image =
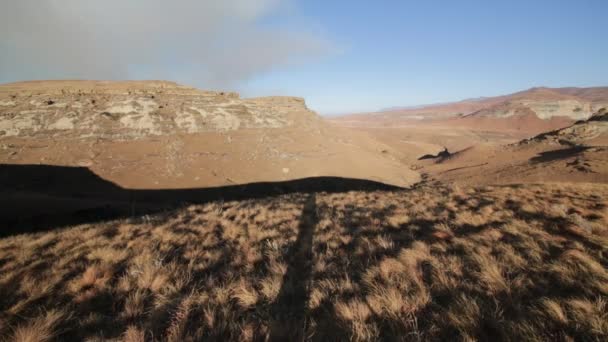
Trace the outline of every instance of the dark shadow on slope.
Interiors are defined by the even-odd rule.
[[[283,279],[282,286],[276,299],[272,306],[271,313],[272,319],[270,337],[270,341],[304,340],[307,320],[307,304],[310,293],[310,285],[312,273],[313,255],[312,251],[313,245],[313,236],[316,224],[318,220],[316,212],[316,201],[315,194],[310,194],[305,203],[298,228],[298,237],[287,253],[286,258],[288,262],[288,267]]]
[[[535,163],[551,162],[552,161],[570,158],[575,156],[585,151],[591,147],[585,146],[574,146],[569,148],[542,152],[536,156],[530,159],[530,162]]]
[[[197,204],[220,200],[228,201],[253,199],[292,193],[339,192],[358,191],[396,190],[400,188],[374,181],[335,177],[316,177],[280,182],[263,182],[226,186],[188,189],[167,189],[151,190],[126,189],[99,177],[87,168],[43,165],[18,165],[0,164],[0,224],[2,228],[0,235],[7,235],[62,227],[71,225],[152,214],[184,204]]]

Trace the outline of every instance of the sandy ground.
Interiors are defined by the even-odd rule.
[[[512,143],[531,136],[527,133],[472,130],[460,127],[416,125],[415,124],[392,127],[350,127],[354,130],[366,132],[371,136],[381,142],[391,147],[391,152],[396,154],[399,159],[405,163],[410,164],[414,163],[421,156],[427,154],[434,154],[446,148],[451,151],[458,151],[482,143],[487,143],[499,145]]]
[[[371,139],[363,133],[346,131],[338,128],[322,127],[307,132],[297,128],[240,130],[229,133],[203,133],[156,137],[126,142],[88,139],[78,141],[54,139],[4,139],[3,144],[8,147],[0,153],[0,163],[15,164],[37,164],[87,167],[103,178],[128,188],[184,188],[226,185],[265,181],[277,181],[316,176],[336,176],[374,180],[396,185],[406,186],[419,180],[418,175],[387,153],[382,153],[389,148]]]

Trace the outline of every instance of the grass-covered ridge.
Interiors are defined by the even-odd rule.
[[[480,340],[580,339],[601,340],[608,339],[608,185],[555,185],[468,187],[425,186],[412,190],[303,194],[297,193],[260,199],[193,205],[161,214],[2,238],[0,244],[0,337],[11,340],[112,339],[131,341],[156,340],[233,340],[296,339],[315,340],[445,339]]]

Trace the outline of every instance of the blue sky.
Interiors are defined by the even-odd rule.
[[[130,0],[110,0],[91,2],[76,0],[22,0],[0,2],[0,82],[34,79],[168,79],[206,89],[238,90],[243,96],[288,95],[304,97],[311,108],[322,114],[348,113],[378,110],[382,108],[452,101],[474,97],[506,94],[536,86],[608,86],[608,0],[527,0],[493,1],[469,0],[385,1],[303,0]]]
[[[536,86],[589,86],[608,85],[608,1],[582,0],[578,1],[546,0],[522,1],[438,1],[335,1],[307,0],[298,3],[302,15],[327,36],[337,50],[317,62],[268,73],[252,80],[244,87],[247,93],[256,94],[273,93],[297,94],[306,98],[310,107],[327,114],[345,112],[375,110],[379,108],[450,101],[473,97],[505,94]]]

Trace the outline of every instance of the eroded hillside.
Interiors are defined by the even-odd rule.
[[[129,188],[190,188],[267,181],[277,181],[316,176],[331,176],[370,179],[397,185],[406,186],[418,180],[418,174],[387,153],[389,148],[363,133],[327,125],[313,112],[306,107],[303,99],[290,97],[274,97],[242,99],[235,93],[210,92],[159,81],[133,82],[56,81],[40,81],[11,84],[0,86],[0,164],[37,164],[87,167],[103,178]]]

